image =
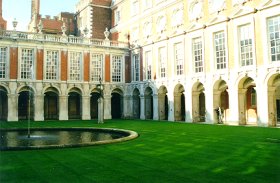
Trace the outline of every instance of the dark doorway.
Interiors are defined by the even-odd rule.
[[[121,112],[122,112],[121,101],[121,95],[117,93],[112,93],[111,104],[111,109],[112,119],[120,119],[122,117]]]
[[[280,100],[278,99],[277,98],[276,103],[277,117],[277,124],[280,124]]]
[[[44,118],[47,120],[54,120],[58,119],[58,95],[56,93],[52,92],[46,92],[44,98]]]
[[[32,121],[34,114],[34,110],[33,97],[33,93],[28,91],[23,91],[19,93],[18,106],[18,116],[19,120],[24,120],[31,119]]]
[[[90,106],[91,119],[98,119],[98,100],[100,96],[100,94],[96,92],[95,92],[93,94],[92,92],[91,98],[91,103],[90,101],[91,108]]]
[[[181,121],[185,121],[185,97],[183,93],[181,95]]]
[[[0,120],[2,121],[6,121],[7,119],[8,108],[7,99],[7,92],[2,90],[1,89],[0,87],[0,102],[1,100],[0,105]]]
[[[69,92],[68,103],[68,113],[69,119],[81,119],[80,100],[80,96],[79,94],[75,92],[71,92],[70,94]]]
[[[205,122],[205,108],[206,110],[205,105],[205,96],[204,92],[201,92],[199,95],[199,110],[200,122]]]
[[[165,95],[165,115],[164,120],[168,120],[168,97],[169,96]]]

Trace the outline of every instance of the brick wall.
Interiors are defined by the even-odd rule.
[[[18,48],[12,48],[11,46],[10,51],[10,79],[17,79],[17,75],[18,69],[17,71],[18,65]]]
[[[110,76],[111,78],[110,72],[111,68],[110,70],[110,55],[105,55],[105,82],[110,82],[111,80],[111,79]]]
[[[93,7],[93,13],[92,11],[93,21],[93,28],[92,32],[93,38],[101,39],[105,39],[104,33],[106,26],[110,31],[111,25],[111,9],[107,8],[97,7]]]
[[[61,51],[61,81],[66,81],[67,79],[67,66],[68,52],[66,51]]]
[[[36,75],[36,80],[43,80],[43,70],[44,60],[43,62],[44,58],[44,50],[40,49],[38,49],[37,52],[37,66],[36,64],[37,68]]]
[[[89,76],[90,78],[89,73],[90,75],[89,71],[90,57],[90,53],[84,53],[84,81],[89,81]]]

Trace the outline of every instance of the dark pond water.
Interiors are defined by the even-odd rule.
[[[30,137],[27,136],[27,130],[20,129],[16,130],[0,130],[1,137],[0,142],[0,150],[19,149],[30,149],[43,148],[66,147],[71,147],[91,145],[98,144],[108,143],[126,137],[130,135],[130,133],[122,131],[115,130],[95,129],[35,129],[30,130]]]

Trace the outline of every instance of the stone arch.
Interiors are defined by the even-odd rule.
[[[112,119],[119,119],[123,117],[123,91],[119,88],[114,88],[116,89],[112,90],[111,95],[112,96],[111,99],[111,111]]]
[[[250,124],[252,125],[256,125],[257,123],[257,94],[255,81],[250,77],[246,76],[242,78],[241,78],[238,84],[238,92],[239,112],[239,124],[244,125]]]
[[[34,99],[35,91],[33,87],[31,86],[26,86],[28,85],[20,87],[19,87],[17,91],[18,91],[19,96],[18,97],[18,119],[21,120],[27,120],[34,119]]]
[[[0,120],[7,121],[8,111],[8,93],[7,89],[3,86],[0,85],[0,102],[1,100],[0,105]]]
[[[164,85],[160,86],[160,87],[158,91],[158,101],[159,115],[159,119],[162,120],[168,120],[168,107],[169,105],[168,98],[167,94],[168,92],[167,88]]]
[[[145,113],[145,119],[153,119],[153,91],[151,87],[146,87],[144,93],[144,98],[145,102],[144,103],[145,109],[144,113],[145,111],[144,115]]]
[[[184,94],[185,90],[183,85],[179,84],[177,84],[174,89],[174,93],[173,91],[174,97],[174,117],[175,121],[185,121],[185,96]]]
[[[200,82],[198,81],[193,85],[192,90],[192,110],[193,122],[205,122],[206,109],[205,100],[206,102],[204,91],[204,85]]]
[[[220,79],[215,82],[213,88],[213,100],[214,118],[216,124],[218,121],[218,108],[219,106],[222,110],[222,121],[226,122],[227,121],[227,117],[229,114],[229,97],[228,90],[227,92],[228,87],[227,83],[223,80]]]
[[[280,74],[278,73],[277,73],[269,77],[267,84],[268,88],[267,93],[268,91],[268,112],[269,126],[273,126],[280,125]]]
[[[60,93],[58,89],[54,87],[49,87],[44,89],[44,119],[47,120],[55,120],[59,119],[59,93]]]
[[[50,92],[55,92],[58,96],[61,95],[62,92],[61,91],[59,87],[52,85],[47,85],[49,86],[45,86],[43,89],[43,93]]]
[[[71,119],[81,119],[82,109],[82,91],[79,89],[81,88],[73,87],[68,90],[68,118]]]

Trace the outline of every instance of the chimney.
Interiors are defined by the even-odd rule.
[[[45,15],[45,17],[48,21],[50,19],[50,15]]]

